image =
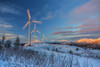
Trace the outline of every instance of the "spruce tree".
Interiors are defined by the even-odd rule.
[[[2,45],[0,40],[0,51],[2,49]]]
[[[4,41],[6,38],[3,34],[1,43],[4,44]]]
[[[11,41],[9,40],[7,40],[5,46],[5,47],[10,48],[11,46]]]
[[[14,44],[16,49],[17,48],[20,46],[20,40],[18,35],[17,37]]]

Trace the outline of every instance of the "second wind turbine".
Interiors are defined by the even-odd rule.
[[[36,29],[36,24],[34,24],[34,30],[33,29],[32,34],[34,32],[34,44],[36,40],[36,32],[41,33],[37,30]]]

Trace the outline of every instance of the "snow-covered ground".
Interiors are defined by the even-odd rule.
[[[26,46],[25,45],[24,50],[29,50],[34,52],[31,52],[31,55],[28,51],[29,56],[25,54],[25,56],[26,56],[30,59],[28,59],[24,57],[23,56],[24,52],[22,55],[19,56],[18,54],[19,57],[19,59],[18,57],[16,61],[16,59],[17,55],[16,57],[17,53],[16,55],[14,55],[7,57],[11,59],[9,60],[6,59],[5,61],[5,58],[8,58],[4,56],[9,55],[9,53],[5,55],[6,54],[0,54],[0,67],[15,67],[13,66],[18,67],[100,67],[100,50],[94,50],[87,48],[87,49],[74,46],[64,45],[59,45],[43,44],[35,44],[35,46]],[[33,55],[35,51],[36,54],[37,52],[37,55]],[[29,57],[32,56],[32,59]],[[17,52],[20,53],[22,52]]]

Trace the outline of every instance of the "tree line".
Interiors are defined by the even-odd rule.
[[[5,48],[9,48],[13,46],[15,48],[19,48],[25,44],[20,43],[20,39],[19,36],[17,36],[15,42],[12,44],[11,40],[6,40],[6,38],[3,34],[1,41],[0,39],[0,49]]]

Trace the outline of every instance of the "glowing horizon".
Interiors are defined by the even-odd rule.
[[[63,0],[59,1],[55,0],[50,0],[44,1],[46,0],[40,1],[42,0],[37,1],[35,0],[29,1],[25,0],[23,3],[23,1],[19,1],[19,2],[16,0],[13,1],[5,0],[4,1],[0,1],[0,39],[3,35],[3,34],[9,39],[13,40],[17,37],[14,36],[21,35],[20,39],[21,39],[22,42],[24,42],[28,41],[28,29],[29,28],[25,29],[28,25],[30,23],[27,21],[31,21],[31,29],[33,29],[35,23],[38,23],[37,28],[41,33],[42,34],[38,34],[37,32],[37,39],[42,41],[43,35],[44,33],[46,38],[47,38],[46,41],[54,41],[52,40],[59,41],[75,41],[79,39],[87,38],[96,39],[100,37],[100,8],[99,10],[100,4],[100,0]],[[28,6],[27,3],[30,3]],[[33,36],[32,34],[31,37]],[[24,28],[23,27],[24,25]]]

